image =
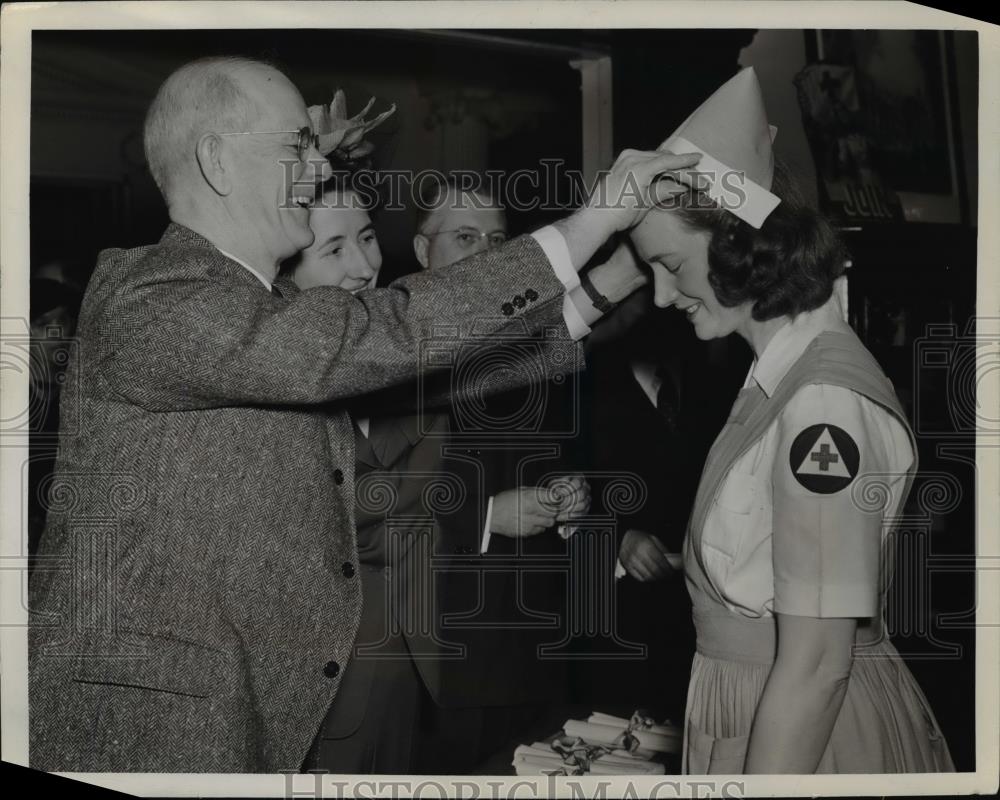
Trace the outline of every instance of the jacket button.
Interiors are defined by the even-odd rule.
[[[511,316],[514,312],[514,307],[510,302],[505,302],[501,307],[502,313],[506,316]]]
[[[338,468],[334,470],[333,475],[334,481],[336,485],[340,485],[344,482],[344,477],[343,473],[341,469]]]
[[[340,673],[340,667],[338,663],[334,661],[330,661],[324,666],[323,671],[324,675],[329,678],[334,678]]]
[[[355,575],[355,569],[354,565],[350,562],[344,562],[341,568],[342,573],[345,577],[350,578]]]
[[[534,289],[530,289],[530,288],[525,291],[524,296],[529,302],[535,302],[538,298],[538,294]]]
[[[513,305],[517,308],[524,308],[526,304],[526,301],[524,297],[520,295],[516,295],[512,300]]]

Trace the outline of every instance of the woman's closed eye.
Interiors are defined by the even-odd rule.
[[[683,261],[676,259],[668,259],[662,258],[655,258],[650,261],[642,262],[646,268],[652,272],[654,265],[659,265],[666,269],[669,273],[673,275],[677,274],[683,265]]]

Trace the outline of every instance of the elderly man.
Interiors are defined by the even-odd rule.
[[[78,326],[79,364],[66,378],[77,389],[61,407],[79,426],[62,437],[38,563],[31,579],[30,678],[30,763],[38,769],[70,771],[274,772],[298,769],[335,694],[355,636],[361,606],[354,527],[353,430],[342,400],[414,378],[420,369],[420,343],[442,325],[456,331],[455,348],[472,326],[498,333],[513,322],[530,327],[561,325],[571,276],[606,236],[636,220],[639,203],[585,207],[559,224],[454,268],[447,276],[417,275],[362,297],[324,286],[284,298],[271,284],[281,261],[313,242],[308,206],[328,168],[316,149],[304,100],[282,72],[254,60],[216,58],[186,64],[168,77],[150,106],[145,129],[146,159],[167,203],[171,223],[157,245],[102,253],[83,302]],[[613,193],[632,180],[643,190],[662,171],[690,166],[696,158],[627,153],[606,179]],[[633,288],[629,277],[604,288],[608,295]],[[531,300],[504,313],[513,296]]]

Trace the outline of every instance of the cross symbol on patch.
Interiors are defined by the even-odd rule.
[[[822,444],[817,452],[813,452],[810,456],[811,460],[819,463],[819,467],[821,471],[829,471],[829,464],[839,462],[839,455],[835,453],[830,453],[830,448],[828,444]]]

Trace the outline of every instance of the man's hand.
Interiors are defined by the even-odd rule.
[[[591,489],[589,483],[583,475],[574,474],[552,478],[545,484],[549,494],[549,505],[555,509],[557,522],[565,522],[586,514],[589,510],[591,499]]]
[[[518,487],[501,492],[494,496],[490,529],[494,533],[512,538],[533,536],[541,533],[554,525],[557,517],[557,508],[551,499],[548,489],[540,487]]]
[[[658,179],[668,173],[676,173],[697,165],[701,156],[697,153],[678,155],[667,153],[623,150],[609,172],[603,175],[585,205],[567,218],[554,223],[565,239],[574,268],[580,270],[594,252],[615,232],[628,229],[640,221],[644,213],[659,200],[658,194],[652,190]]]
[[[644,531],[629,529],[623,538],[619,554],[619,560],[629,575],[641,582],[660,580],[670,575],[674,570],[669,563],[659,540],[653,535]]]

